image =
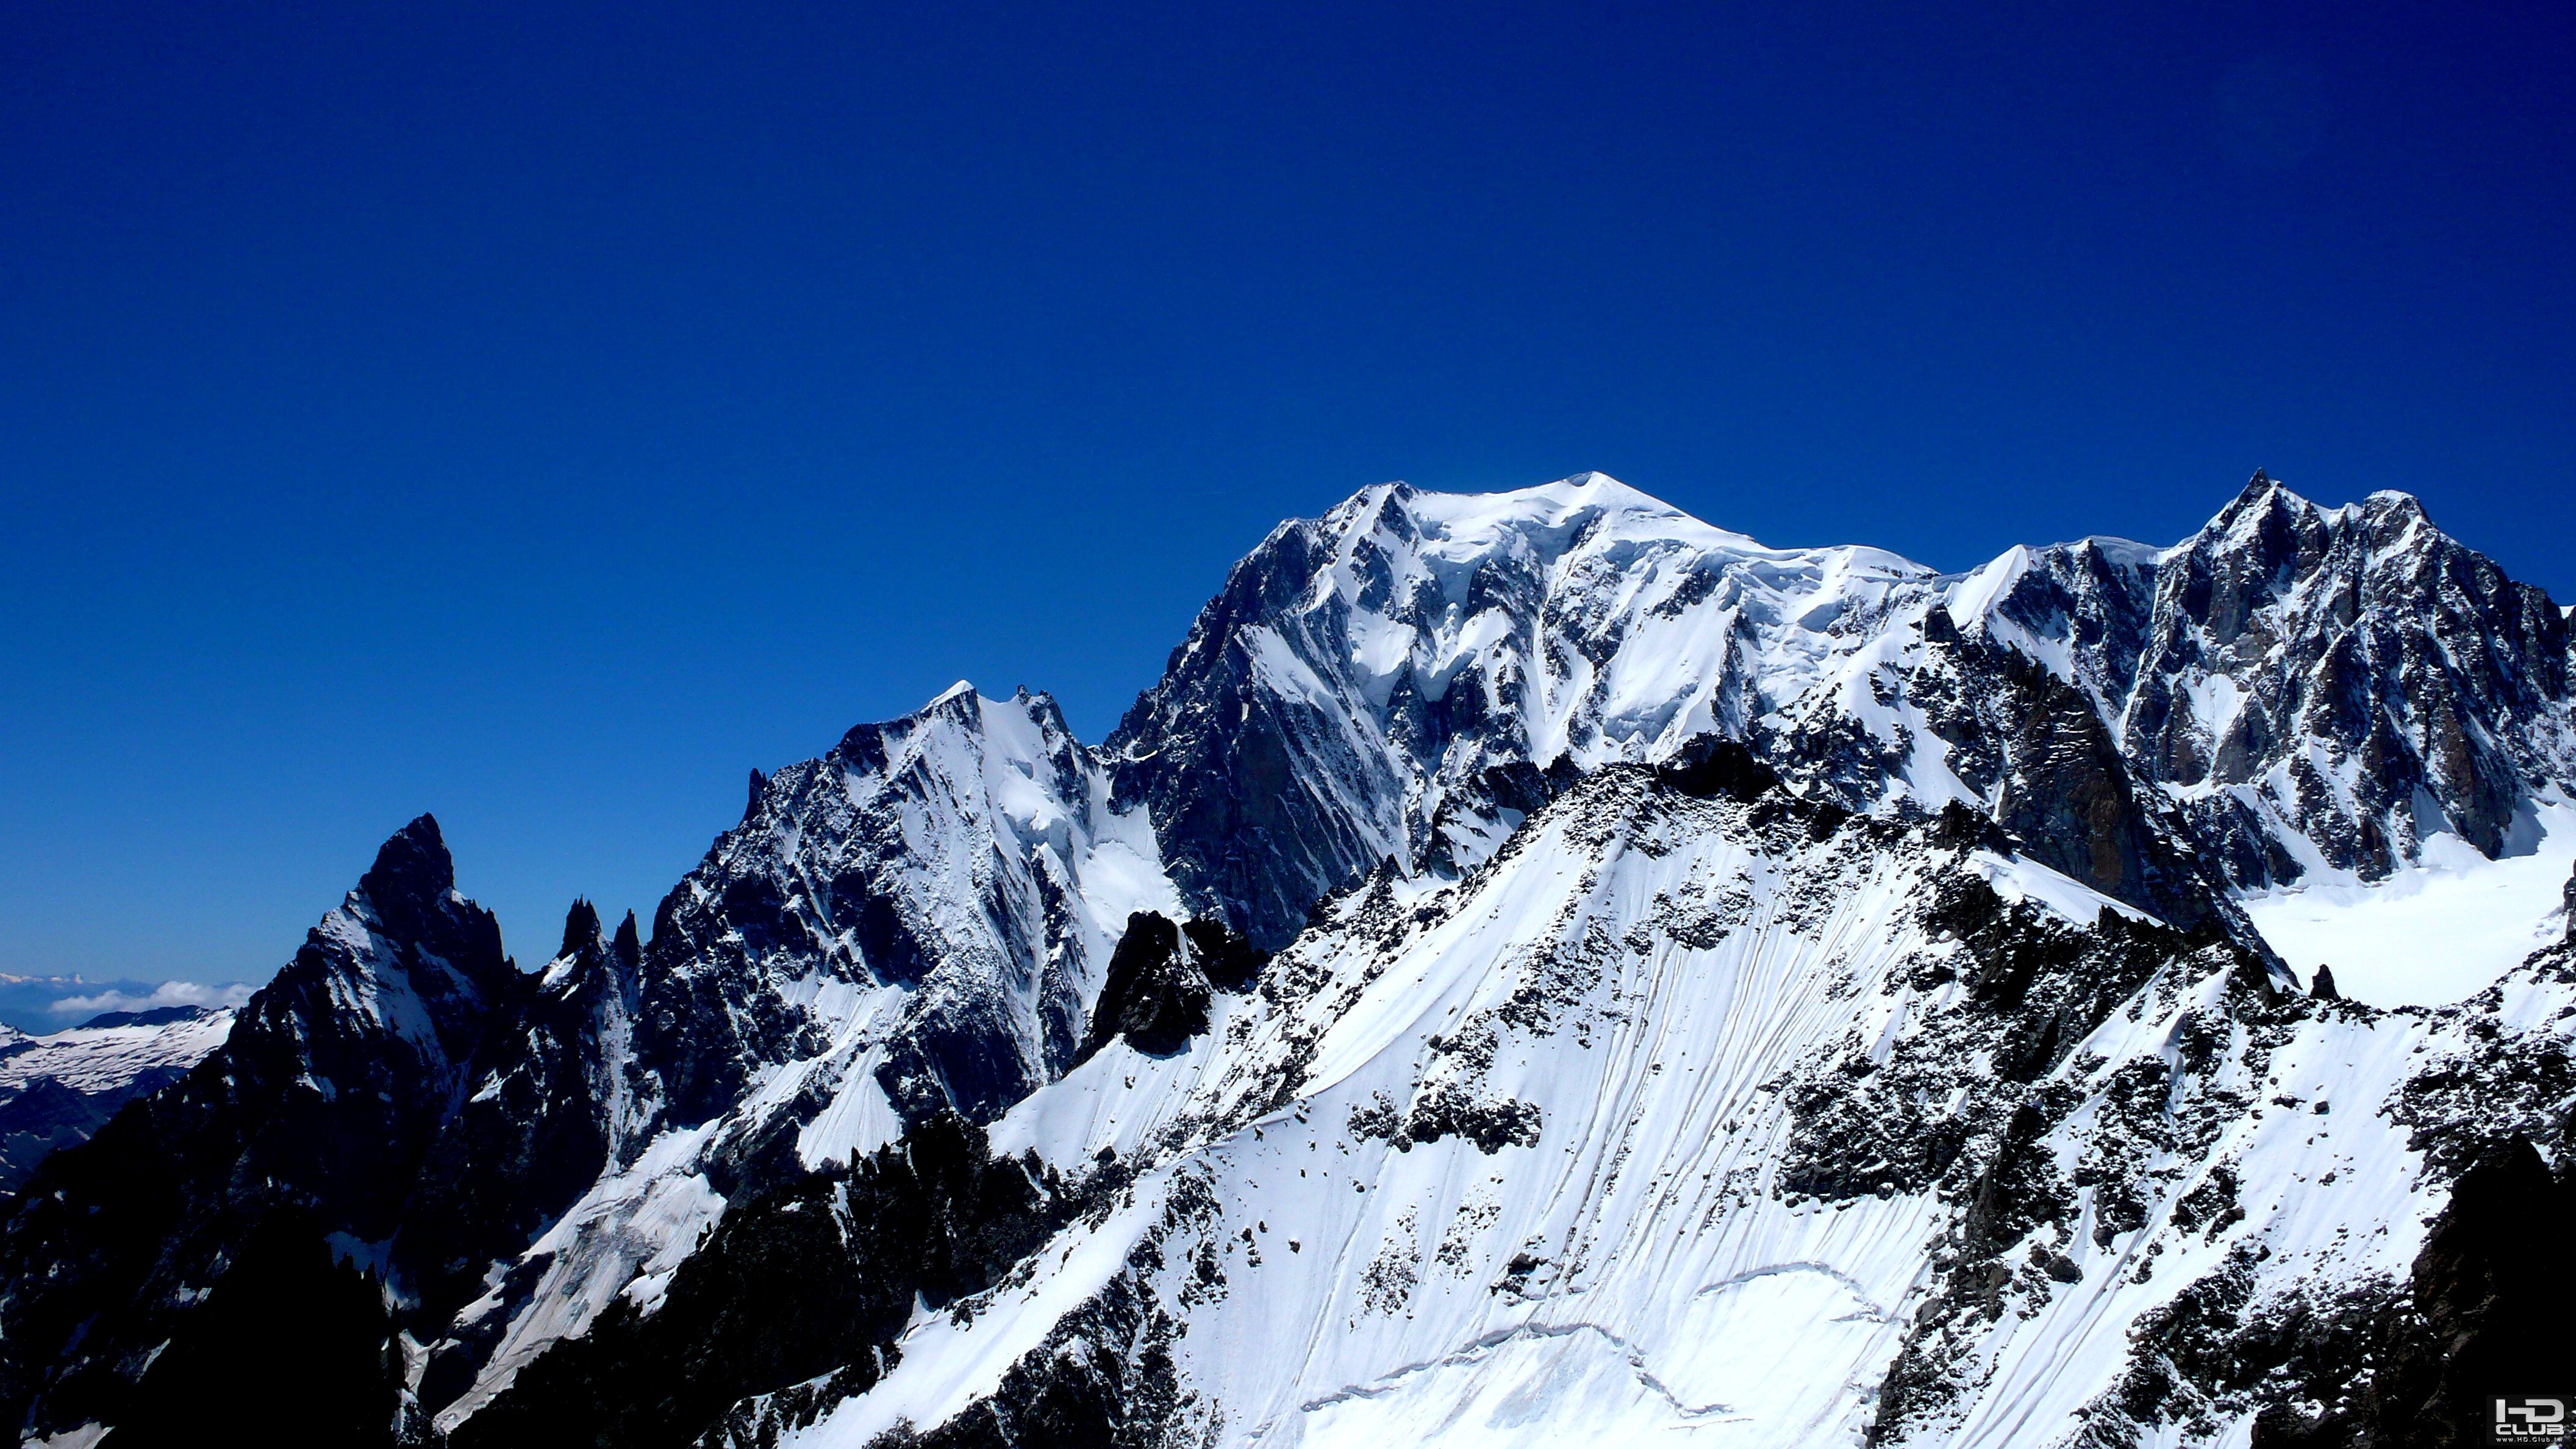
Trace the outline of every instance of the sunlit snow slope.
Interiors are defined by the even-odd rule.
[[[2327,963],[2341,994],[2376,1006],[2437,1005],[2462,1000],[2487,986],[2565,932],[2563,894],[2576,867],[2576,808],[2554,802],[2535,812],[2540,834],[2529,852],[2491,861],[2457,836],[2437,836],[2426,844],[2420,859],[2378,881],[2359,881],[2348,873],[2322,872],[2298,884],[2248,896],[2242,906],[2271,946],[2305,973]]]
[[[2248,1303],[2391,1293],[2444,1198],[2394,1106],[2430,1062],[2473,1055],[2485,1022],[2518,1039],[2555,1039],[2576,993],[2562,966],[2444,1017],[2385,1017],[2298,997],[2242,951],[2195,944],[2033,864],[1939,832],[1816,813],[1775,790],[1748,801],[1687,795],[1641,770],[1599,773],[1455,885],[1381,878],[1342,900],[1187,1052],[1158,1060],[1116,1046],[1014,1108],[992,1139],[1076,1172],[1109,1154],[1141,1173],[1119,1206],[1069,1228],[1008,1282],[954,1309],[918,1314],[886,1379],[791,1438],[802,1445],[866,1446],[891,1429],[1010,1414],[1063,1364],[1168,1354],[1192,1438],[1227,1444],[1853,1443],[1881,1415],[1899,1442],[2039,1445],[2116,1416],[2141,1357],[2134,1332],[2226,1263],[2248,1262]],[[1100,1303],[1135,1299],[1125,1341],[1098,1342]],[[1892,1361],[1910,1375],[1901,1395],[1881,1388]],[[2251,1399],[2207,1405],[2242,1424]]]

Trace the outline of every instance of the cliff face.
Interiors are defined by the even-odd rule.
[[[2576,758],[2569,726],[2569,640],[2566,616],[2537,589],[2513,583],[2491,562],[2438,532],[2412,497],[2384,492],[2347,509],[2321,509],[2260,478],[2205,530],[2161,565],[2155,619],[2127,715],[2124,744],[2157,781],[2229,798],[2309,845],[2324,864],[2376,878],[2414,855],[2428,835],[2449,830],[2491,857],[2528,844],[2530,807],[2540,787],[2569,785]]]

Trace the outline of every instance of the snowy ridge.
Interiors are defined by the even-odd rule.
[[[1929,572],[1889,553],[1863,548],[1777,550],[1707,525],[1598,473],[1530,490],[1478,496],[1421,493],[1393,486],[1361,495],[1320,525],[1335,540],[1334,559],[1299,618],[1313,628],[1338,615],[1348,655],[1324,663],[1348,669],[1360,697],[1382,710],[1401,685],[1432,702],[1463,683],[1482,692],[1484,712],[1516,724],[1513,755],[1543,767],[1565,757],[1586,769],[1609,761],[1661,759],[1692,738],[1734,727],[1804,693],[1823,677],[1823,662],[1866,635],[1892,599],[1921,584]],[[1532,612],[1475,596],[1478,571],[1525,575],[1535,586]],[[1460,770],[1444,758],[1427,762],[1435,779]]]
[[[461,1360],[487,1350],[470,1388],[442,1410],[440,1426],[453,1427],[509,1386],[525,1363],[559,1338],[577,1334],[620,1293],[646,1303],[746,1176],[760,1184],[780,1167],[751,1160],[784,1134],[800,1170],[853,1161],[900,1136],[908,1119],[950,1107],[980,1116],[1024,1095],[1071,1060],[1118,932],[1133,910],[1179,910],[1142,812],[1111,809],[1107,778],[1043,694],[991,700],[960,683],[905,720],[853,730],[832,754],[759,779],[745,820],[663,904],[645,959],[631,1074],[633,1109],[607,1172],[519,1257],[542,1272],[513,1295],[508,1274],[464,1312],[451,1342]]]
[[[1702,802],[1634,801],[1600,785],[1553,809],[1488,868],[1451,887],[1380,878],[1274,964],[1264,999],[1245,1000],[1182,1060],[1151,1062],[1117,1047],[1021,1105],[995,1131],[997,1149],[1025,1144],[1066,1166],[1108,1149],[1153,1169],[1136,1200],[1155,1211],[1111,1221],[1137,1242],[1159,1214],[1185,1222],[1187,1247],[1162,1244],[1167,1296],[1200,1288],[1178,1358],[1224,1443],[1331,1443],[1434,1427],[1453,1400],[1520,1397],[1525,1442],[1622,1425],[1643,1431],[1761,1422],[1776,1436],[1860,1425],[1844,1380],[1897,1350],[1891,1310],[1907,1295],[1934,1218],[1918,1202],[1855,1215],[1792,1208],[1770,1198],[1763,1164],[1787,1124],[1771,1087],[1842,1011],[1818,986],[1852,965],[1846,954],[1923,944],[1901,921],[1909,880],[1849,875],[1869,854],[1823,848],[1775,861],[1690,817],[1727,813]],[[1001,1385],[948,1377],[981,1336],[1033,1341],[1068,1298],[1044,1269],[1026,1288],[1004,1288],[966,1330],[943,1318],[917,1323],[897,1371],[797,1442],[856,1445],[902,1418],[928,1428]],[[1789,1383],[1730,1348],[1734,1330],[1805,1329],[1808,1373]],[[1529,1403],[1528,1385],[1575,1378],[1584,1391]],[[1102,1253],[1081,1245],[1063,1270],[1100,1277]],[[1823,871],[1838,888],[1829,907],[1810,883]],[[1645,925],[1678,925],[1694,947]]]
[[[702,1120],[709,1106],[729,1106],[748,1073],[810,1055],[825,1040],[879,1047],[883,1066],[865,1077],[903,1112],[951,1104],[973,1116],[998,1110],[1069,1059],[1109,949],[1131,910],[1174,907],[1149,824],[1137,813],[1110,808],[1104,776],[1043,694],[991,701],[960,684],[908,719],[854,730],[829,757],[789,767],[761,783],[749,814],[661,908],[650,949],[646,1002],[686,1005],[674,1035],[644,1042],[646,1058],[678,1078],[663,1106],[676,1121]],[[882,1021],[867,1001],[901,1005],[899,1018]],[[946,1054],[927,1044],[943,1038],[971,1044]],[[879,982],[905,988],[898,999],[872,995]]]
[[[1488,772],[1514,766],[1593,768],[1607,762],[1661,760],[1705,734],[1739,737],[1827,681],[1834,667],[1935,588],[1932,571],[1872,548],[1777,550],[1703,523],[1596,472],[1489,496],[1428,493],[1397,484],[1368,489],[1317,521],[1285,524],[1237,567],[1166,670],[1108,741],[1122,798],[1148,801],[1187,903],[1275,945],[1302,923],[1304,903],[1387,859],[1469,866],[1496,844],[1529,803],[1493,787]],[[1200,799],[1192,780],[1213,773],[1253,788],[1250,801]],[[1247,865],[1247,835],[1287,866],[1285,881]],[[1274,793],[1268,759],[1293,765]]]
[[[39,1079],[88,1095],[118,1092],[143,1075],[184,1070],[209,1054],[230,1033],[233,1011],[182,1008],[139,1014],[156,1019],[85,1025],[38,1037],[13,1032],[0,1043],[0,1092],[22,1092]]]
[[[1493,865],[1452,886],[1377,879],[1273,964],[1268,983],[1180,1057],[1156,1060],[1116,1047],[1014,1108],[993,1140],[1075,1170],[1107,1150],[1142,1173],[1125,1209],[1074,1227],[965,1312],[916,1315],[894,1371],[787,1442],[859,1447],[902,1425],[926,1431],[986,1402],[1019,1403],[1075,1355],[1085,1306],[1128,1292],[1160,1305],[1141,1339],[1103,1347],[1127,1361],[1169,1353],[1187,1441],[1227,1444],[1548,1443],[1637,1435],[1725,1444],[1856,1442],[1876,1417],[1890,1442],[2046,1444],[2112,1413],[2140,1361],[2131,1330],[2261,1248],[2247,1303],[2393,1293],[2446,1193],[2411,1134],[2426,1124],[2408,1082],[2490,1055],[2480,1022],[2519,1042],[2561,1044],[2576,982],[2542,970],[2442,1014],[2387,1016],[2278,996],[2253,964],[2146,926],[2094,941],[2059,912],[2089,897],[2097,916],[2130,919],[2046,868],[1857,823],[1816,842],[1810,817],[1674,797],[1631,776],[1598,777],[1519,835]],[[1984,997],[2001,934],[2070,945],[2133,983],[2099,1003],[2100,1024],[2020,1066]],[[1936,1113],[1898,1136],[1961,1142],[1949,1164],[1911,1181],[1853,1121],[1884,1118],[1874,1100],[1836,1101],[1876,1068]],[[1962,900],[2000,868],[2050,905],[1973,925],[1921,903]],[[2029,1222],[1979,1223],[1999,1183],[2020,1183]],[[2202,1393],[2188,1407],[2242,1425],[2256,1404]],[[1893,1360],[1915,1380],[1891,1402],[1876,1386]],[[2545,1122],[2566,1100],[2489,1105]],[[2137,1116],[2145,1081],[2172,1112]]]
[[[1946,594],[1943,604],[1963,629],[1987,636],[2047,666],[2058,677],[2081,687],[2111,723],[2123,714],[2143,635],[2152,626],[2149,611],[2156,571],[2169,552],[2126,540],[2096,537],[2043,548],[2017,547],[1958,581]]]
[[[1304,903],[1392,857],[1411,868],[1458,869],[1483,857],[1536,802],[1525,766],[1590,769],[1612,760],[1658,760],[1709,734],[1750,741],[1792,781],[1859,809],[1936,810],[1955,799],[2038,831],[2050,862],[2147,909],[2172,901],[2138,877],[2149,833],[2187,850],[2156,869],[2251,891],[2338,871],[2376,880],[2411,867],[2434,838],[2454,835],[2489,859],[2533,850],[2541,800],[2576,796],[2576,703],[2565,614],[2437,531],[2403,494],[2322,510],[2260,476],[2198,536],[2167,550],[2107,537],[2021,549],[1956,579],[1871,549],[1776,550],[1701,523],[1602,475],[1589,474],[1535,488],[1473,497],[1374,487],[1316,521],[1285,524],[1244,560],[1109,744],[1120,799],[1148,805],[1185,901],[1275,946],[1302,924]],[[2066,749],[2097,750],[2162,799],[2126,803],[2117,841],[2079,838],[2074,822],[2019,818]],[[2055,707],[2005,660],[2028,659],[2080,693],[2102,724],[2096,741],[2063,719],[2043,733],[2016,724]]]

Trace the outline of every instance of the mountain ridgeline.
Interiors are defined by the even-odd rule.
[[[2088,538],[1947,576],[1872,548],[1768,549],[1594,474],[1493,496],[1371,487],[1319,519],[1284,523],[1241,561],[1107,741],[1082,744],[1047,695],[952,689],[908,718],[854,728],[825,756],[754,776],[745,812],[640,928],[575,902],[550,962],[519,970],[426,815],[406,826],[204,1059],[35,1166],[0,1229],[0,1411],[27,1440],[85,1432],[131,1447],[229,1426],[289,1442],[780,1446],[1682,1440],[1808,1446],[2470,1443],[2483,1395],[2555,1392],[2515,1358],[2571,1261],[2549,1214],[2576,1192],[2576,929],[2458,1004],[2380,1011],[2290,969],[2238,904],[2250,892],[2401,877],[2433,847],[2526,857],[2576,799],[2576,651],[2566,610],[2436,529],[2411,497],[2321,509],[2262,477],[2174,548]]]

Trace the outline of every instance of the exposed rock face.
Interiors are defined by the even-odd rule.
[[[1945,638],[1946,610],[1936,609],[1926,619],[1924,656],[1907,688],[1926,701],[1928,724],[1950,744],[1949,765],[1977,797],[1991,801],[1991,817],[2035,859],[2107,895],[2139,906],[2180,927],[2226,917],[2223,877],[2207,867],[2168,800],[2131,772],[2114,737],[2087,693],[2025,655],[1987,639]]]
[[[1189,1037],[1206,1032],[1212,988],[1184,945],[1180,929],[1157,913],[1141,912],[1133,915],[1110,963],[1108,974],[1095,1008],[1085,1058],[1122,1035],[1139,1051],[1164,1055],[1179,1049]]]
[[[2451,829],[2492,857],[2505,851],[2534,781],[2565,779],[2571,764],[2564,708],[2569,697],[2567,621],[2539,590],[2514,584],[2491,562],[2437,532],[2413,498],[2384,492],[2348,509],[2320,510],[2259,476],[2241,497],[2160,569],[2157,627],[2140,664],[2141,686],[2130,707],[2126,743],[2155,779],[2179,786],[2249,787],[2255,808],[2270,807],[2336,866],[2381,875],[2435,829]],[[2217,677],[2235,684],[2236,696],[2194,708],[2192,690]]]
[[[2571,944],[2576,944],[2576,874],[2571,874],[2571,880],[2564,889],[2562,897],[2564,910],[2566,914],[2566,939]]]
[[[2374,1383],[2367,1410],[2373,1446],[2445,1446],[2490,1443],[2491,1395],[2519,1384],[2557,1384],[2570,1372],[2565,1338],[2567,1305],[2576,1294],[2576,1250],[2567,1229],[2576,1218],[2576,1184],[2564,1168],[2554,1175],[2527,1138],[2513,1136],[2465,1172],[2413,1268],[2413,1312]]]
[[[2310,1415],[2286,1406],[2263,1414],[2254,1424],[2253,1443],[2263,1449],[2443,1449],[2493,1443],[2492,1395],[2524,1393],[2517,1385],[2557,1385],[2566,1375],[2565,1304],[2576,1291],[2576,1260],[2565,1229],[2576,1195],[2565,1168],[2554,1174],[2526,1137],[2497,1140],[2459,1179],[2450,1202],[2433,1226],[2410,1274],[2410,1292],[2341,1327],[2349,1364],[2340,1396],[2320,1396],[2324,1410]]]
[[[2529,809],[2545,788],[2576,792],[2576,727],[2571,727],[2570,638],[2566,616],[2541,590],[2511,581],[2494,563],[2439,532],[2411,496],[2385,492],[2346,508],[2320,509],[2259,473],[2240,495],[2194,538],[2163,552],[2098,542],[2011,554],[1972,577],[1963,594],[1977,627],[2046,661],[2093,697],[2136,775],[2169,791],[2187,812],[2193,839],[2241,886],[2291,880],[2316,865],[2382,877],[2436,831],[2452,831],[2491,857],[2530,845]]]
[[[472,1086],[422,1163],[418,1188],[392,1247],[392,1262],[415,1304],[414,1321],[425,1327],[443,1326],[475,1299],[525,1293],[525,1274],[491,1285],[491,1269],[518,1257],[614,1163],[636,1129],[639,1117],[628,1080],[641,948],[631,913],[608,940],[590,903],[577,900],[567,917],[561,950],[521,996],[514,1018],[493,1024],[469,1067]],[[417,1387],[420,1404],[433,1411],[464,1391],[508,1315],[485,1310],[461,1334],[433,1343]]]
[[[1111,810],[1099,770],[1045,695],[990,701],[961,686],[909,719],[853,729],[830,755],[767,776],[745,819],[661,905],[645,955],[637,1044],[639,1080],[658,1119],[685,1126],[723,1115],[762,1068],[825,1053],[854,1023],[835,1022],[804,983],[816,978],[857,988],[898,987],[872,1074],[897,1112],[913,1121],[947,1108],[985,1119],[1070,1062],[1117,930],[1132,908],[1170,904],[1145,820]]]
[[[2158,627],[2156,586],[2165,550],[2121,539],[2096,537],[2065,544],[2014,549],[1968,577],[1947,600],[1955,611],[2002,644],[2039,661],[2083,689],[2107,720],[2117,721],[2135,684],[2140,660]]]
[[[1213,921],[1195,918],[1183,922],[1181,930],[1193,963],[1216,990],[1240,994],[1254,990],[1269,955],[1255,948],[1246,938]]]
[[[1235,569],[1173,657],[1163,684],[1136,705],[1106,746],[1117,767],[1118,802],[1150,809],[1177,881],[1193,906],[1212,907],[1267,946],[1279,944],[1302,923],[1305,905],[1401,846],[1403,787],[1377,741],[1348,739],[1355,701],[1319,679],[1315,690],[1301,690],[1261,669],[1265,655],[1276,655],[1282,673],[1293,667],[1286,640],[1260,621],[1298,609],[1311,586],[1325,542],[1310,524],[1285,525]],[[1232,788],[1206,790],[1199,782],[1220,779]]]
[[[180,1446],[205,1443],[210,1425],[256,1425],[255,1437],[265,1442],[391,1449],[402,1440],[404,1363],[379,1278],[336,1261],[312,1220],[287,1208],[250,1227],[199,1310],[178,1321],[175,1336],[155,1353],[113,1431],[115,1440],[139,1446]]]
[[[45,1157],[57,1149],[88,1139],[111,1117],[124,1096],[98,1097],[76,1091],[49,1077],[33,1078],[0,1106],[0,1190],[12,1195]],[[155,1072],[138,1085],[146,1092],[168,1081],[170,1076]]]
[[[324,919],[292,963],[245,1007],[217,1061],[233,1069],[239,1098],[274,1102],[246,1144],[255,1163],[270,1153],[322,1207],[329,1228],[371,1243],[391,1236],[431,1141],[440,1129],[493,1013],[515,1005],[523,981],[504,957],[494,918],[455,893],[453,866],[433,818],[422,815],[387,842],[347,903]]]
[[[1080,1206],[1036,1159],[995,1160],[980,1129],[945,1114],[847,1170],[835,1168],[745,1203],[682,1266],[651,1313],[623,1299],[580,1338],[537,1364],[512,1393],[465,1423],[452,1440],[459,1447],[598,1442],[623,1446],[683,1445],[720,1433],[728,1414],[750,1433],[741,1443],[869,1385],[896,1356],[892,1344],[919,1303],[939,1308],[989,1286]]]
[[[1242,993],[1254,988],[1267,957],[1218,923],[1194,919],[1177,926],[1155,912],[1132,914],[1110,963],[1106,979],[1093,1006],[1091,1030],[1077,1064],[1121,1037],[1139,1051],[1160,1056],[1180,1050],[1190,1038],[1208,1030],[1212,991]]]

